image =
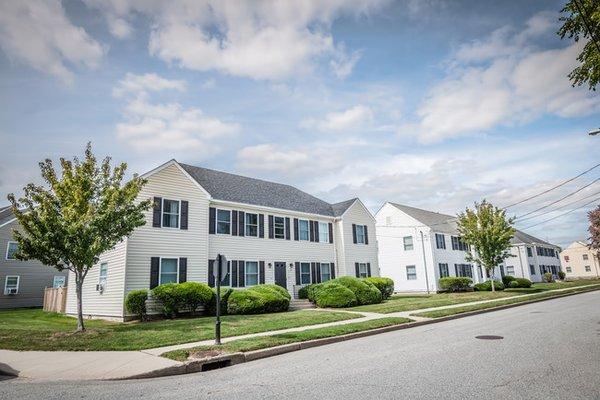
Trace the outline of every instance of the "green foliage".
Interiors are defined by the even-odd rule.
[[[475,284],[474,286],[474,290],[477,291],[492,291],[492,284],[491,279],[487,281],[482,283]],[[500,291],[504,290],[505,289],[505,285],[500,281],[496,280],[494,280],[494,289]]]
[[[78,307],[78,330],[84,330],[81,290],[87,272],[98,263],[101,254],[113,248],[136,228],[145,224],[144,211],[150,208],[150,200],[135,202],[146,181],[135,175],[126,183],[122,184],[127,166],[124,162],[113,169],[110,164],[110,158],[105,158],[99,166],[88,142],[83,160],[76,158],[72,161],[60,158],[61,174],[56,171],[52,161],[48,159],[40,163],[41,174],[46,186],[40,186],[30,183],[24,189],[24,195],[17,200],[12,193],[8,196],[13,212],[23,231],[13,231],[13,236],[20,246],[16,256],[20,260],[35,259],[60,271],[67,269],[74,273]]]
[[[343,276],[329,281],[323,284],[325,286],[332,284],[339,284],[346,287],[352,291],[356,297],[359,305],[373,304],[382,302],[382,294],[373,284],[357,278],[349,276]],[[317,295],[317,301],[319,296]]]
[[[549,283],[554,282],[554,280],[553,276],[551,272],[547,272],[543,274],[543,277],[544,281]]]
[[[519,283],[517,281],[513,280],[513,281],[508,282],[508,285],[505,285],[505,287],[512,288],[519,288]]]
[[[558,272],[558,276],[560,280],[564,280],[566,276],[566,273],[562,270]]]
[[[227,308],[228,300],[231,294],[235,290],[230,287],[220,287],[220,302],[221,306],[220,309],[221,315],[227,315]],[[209,315],[216,315],[216,288],[212,288],[212,293],[211,298],[208,304],[207,304],[205,312]]]
[[[153,297],[161,303],[162,308],[162,312],[166,318],[174,318],[183,303],[180,290],[179,289],[179,284],[173,283],[166,283],[168,284],[163,284],[156,287],[151,291]]]
[[[184,282],[177,285],[178,296],[181,302],[181,306],[187,308],[190,312],[193,315],[200,305],[208,305],[212,299],[213,293],[210,287],[206,284],[198,282]]]
[[[137,315],[140,320],[143,321],[146,319],[146,301],[148,297],[148,292],[145,288],[140,290],[134,290],[128,293],[125,299],[125,306],[128,312]]]
[[[597,41],[600,40],[600,3],[596,0],[569,0],[565,6],[561,11],[563,15],[558,19],[564,23],[557,33],[560,35],[561,39],[567,37],[577,42],[583,37],[585,44],[583,49],[577,58],[579,62],[577,67],[568,76],[574,86],[579,86],[585,83],[589,85],[589,90],[594,90],[600,81],[600,46]]]
[[[393,294],[394,290],[394,282],[391,278],[383,277],[370,277],[368,278],[364,278],[363,281],[370,283],[377,287],[381,293],[383,299],[387,299]]]
[[[318,291],[316,299],[316,306],[323,308],[329,307],[336,308],[352,307],[358,304],[357,298],[354,292],[345,286],[337,283],[329,283],[323,285]]]
[[[590,235],[589,242],[589,248],[595,251],[598,258],[600,258],[600,204],[598,207],[588,213],[588,218],[590,225],[588,229]]]
[[[510,282],[514,281],[516,278],[510,275],[506,275],[502,277],[502,281],[506,288],[507,287],[510,285]]]
[[[289,294],[285,295],[278,289],[273,286],[277,285],[256,285],[246,289],[233,291],[229,296],[227,304],[227,312],[230,314],[255,314],[286,311],[289,307]]]
[[[259,285],[254,287],[254,288],[258,287],[259,288],[268,288],[273,290],[277,292],[288,299],[289,300],[291,300],[291,296],[287,289],[275,284],[263,284]]]
[[[310,285],[309,285],[301,287],[298,291],[298,295],[299,299],[308,299],[308,289]]]
[[[439,284],[441,289],[446,290],[453,292],[465,291],[469,288],[472,283],[472,279],[468,277],[445,277],[439,279]]]
[[[316,298],[319,291],[323,288],[324,284],[312,284],[307,287],[308,298],[312,303],[316,302]]]
[[[524,278],[517,278],[512,282],[516,282],[518,286],[515,287],[522,288],[529,288],[532,286],[532,282],[528,279]]]

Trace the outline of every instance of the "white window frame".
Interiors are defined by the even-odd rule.
[[[252,286],[256,286],[254,284],[252,285],[248,285],[248,281],[247,278],[249,274],[248,273],[248,263],[256,263],[257,272],[256,273],[257,280],[256,281],[256,285],[260,285],[260,265],[259,261],[255,261],[251,260],[252,261],[245,261],[244,268],[244,287]]]
[[[61,275],[59,276],[54,276],[53,279],[53,288],[64,287],[66,286],[66,277]],[[62,280],[62,284],[61,286],[57,286],[56,284],[57,278],[61,279]]]
[[[215,212],[215,233],[218,235],[231,235],[232,229],[232,214],[231,210],[225,209],[221,209],[217,208]],[[229,232],[227,233],[220,233],[218,229],[219,225],[219,211],[226,212],[229,214]]]
[[[368,276],[368,267],[367,263],[358,263],[359,265],[359,278],[367,278]],[[363,277],[363,272],[362,270],[364,266],[364,275]]]
[[[98,284],[100,284],[104,286],[106,286],[107,279],[108,273],[108,262],[101,262],[99,265],[99,269]],[[102,266],[104,265],[106,266],[105,270],[105,274],[103,277],[102,272]]]
[[[310,224],[309,220],[301,219],[299,219],[298,222],[298,237],[299,241],[310,241]],[[301,223],[302,223],[305,222],[306,224],[306,239],[303,239],[301,235]]]
[[[414,249],[414,240],[412,236],[404,236],[403,239],[403,247],[404,251],[413,251]],[[406,240],[409,239],[410,239],[410,249],[407,249],[407,244]]]
[[[330,243],[329,238],[329,224],[326,222],[320,222],[319,220],[318,224],[319,234],[319,242],[322,243]],[[325,240],[322,240],[323,236],[321,235],[324,235]],[[321,229],[324,227],[326,229]]]
[[[181,225],[181,200],[176,200],[163,198],[162,200],[161,209],[161,228],[172,229],[180,229]],[[173,215],[173,213],[166,213],[165,210],[165,201],[179,202],[178,203],[178,222],[177,227],[170,227],[164,226],[164,214]]]
[[[365,241],[366,243],[365,237],[366,239],[365,230],[365,225],[358,225],[357,223],[356,228],[356,240],[357,244],[366,244]],[[359,227],[361,232],[359,233]]]
[[[329,263],[319,263],[319,268],[320,282],[327,282],[323,280],[323,269],[325,265],[326,267],[326,274],[328,277],[327,281],[332,279],[331,276],[331,264]]]
[[[311,267],[310,262],[300,262],[300,284],[303,285],[308,285],[312,283],[312,271]],[[304,265],[308,266],[308,274],[302,272],[302,266]],[[303,276],[305,276],[308,275],[308,282],[306,283],[303,282]]]
[[[17,280],[15,288],[17,289],[17,294],[18,294],[20,286],[20,276],[16,275],[8,275],[6,276],[5,276],[4,295],[8,295],[8,282],[9,278],[16,278]]]
[[[257,213],[252,213],[246,212],[244,215],[244,235],[247,237],[254,237],[258,238],[259,236],[259,214]],[[256,235],[250,235],[249,236],[247,228],[250,226],[256,226]],[[256,224],[249,224],[247,219],[249,215],[253,215],[256,216]]]
[[[507,266],[506,269],[506,275],[513,276],[515,276],[515,267],[513,266]]]
[[[176,281],[172,283],[178,283],[179,281],[179,263],[180,257],[160,257],[159,262],[159,270],[158,283],[159,285],[163,284],[162,281],[162,263],[163,259],[175,259],[176,261]]]
[[[285,239],[286,233],[285,218],[286,217],[273,215],[273,238],[276,239]],[[277,223],[274,221],[278,218],[282,219],[282,226],[283,232],[281,237],[278,237],[277,234],[276,229],[277,231]]]
[[[415,280],[419,279],[417,277],[416,265],[407,265],[406,268],[406,275],[407,281]],[[412,268],[414,271],[414,273],[409,273],[409,268]],[[414,276],[414,278],[411,278],[411,276]]]
[[[14,258],[9,258],[8,256],[11,243],[12,244],[16,244],[17,246],[17,252],[18,250],[18,242],[14,241],[8,241],[6,250],[5,259],[5,260],[10,261],[16,261],[17,259],[13,257]]]

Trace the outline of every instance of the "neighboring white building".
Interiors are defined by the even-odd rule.
[[[563,264],[565,273],[567,278],[600,278],[600,261],[597,252],[593,252],[584,241],[575,241],[560,253],[561,261]]]
[[[142,176],[148,180],[138,199],[152,198],[155,206],[146,213],[147,224],[137,229],[113,249],[102,255],[98,264],[89,272],[84,283],[83,298],[84,315],[122,320],[127,317],[123,302],[127,293],[136,289],[149,289],[166,282],[200,281],[213,285],[212,262],[218,254],[224,254],[230,262],[230,269],[222,284],[234,287],[245,287],[261,283],[276,283],[296,295],[299,287],[310,283],[321,282],[339,276],[379,276],[379,271],[374,218],[358,198],[331,205],[291,186],[188,165],[172,160]],[[76,299],[74,286],[68,289],[67,314],[76,314]]]
[[[475,284],[486,280],[482,268],[467,261],[466,256],[469,247],[460,240],[455,217],[408,206],[386,202],[376,214],[376,234],[379,251],[380,275],[393,278],[396,292],[427,291],[439,291],[439,278],[447,276],[464,276],[472,278]],[[516,256],[507,259],[503,265],[496,268],[493,275],[499,278],[505,274],[530,279],[534,281],[541,281],[540,272],[552,271],[556,275],[560,269],[560,261],[557,254],[561,249],[517,230],[513,242],[512,252]]]

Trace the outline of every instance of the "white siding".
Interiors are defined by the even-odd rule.
[[[339,271],[341,275],[355,276],[355,263],[370,263],[372,276],[381,276],[378,259],[378,245],[377,241],[375,221],[373,217],[370,213],[359,201],[355,201],[345,212],[339,225],[341,228],[343,246],[342,250],[343,258]],[[353,244],[353,237],[352,224],[361,225],[366,225],[368,233],[368,245],[362,244]]]

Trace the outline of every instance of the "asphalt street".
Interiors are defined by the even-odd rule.
[[[218,399],[363,399],[367,398],[390,399],[444,398],[448,399],[483,398],[514,399],[600,399],[600,291],[596,291],[485,314],[323,346],[207,372],[181,376],[144,380],[91,382],[37,382],[20,379],[0,379],[0,399],[165,399],[169,398]],[[476,339],[481,335],[503,336],[500,340]]]

